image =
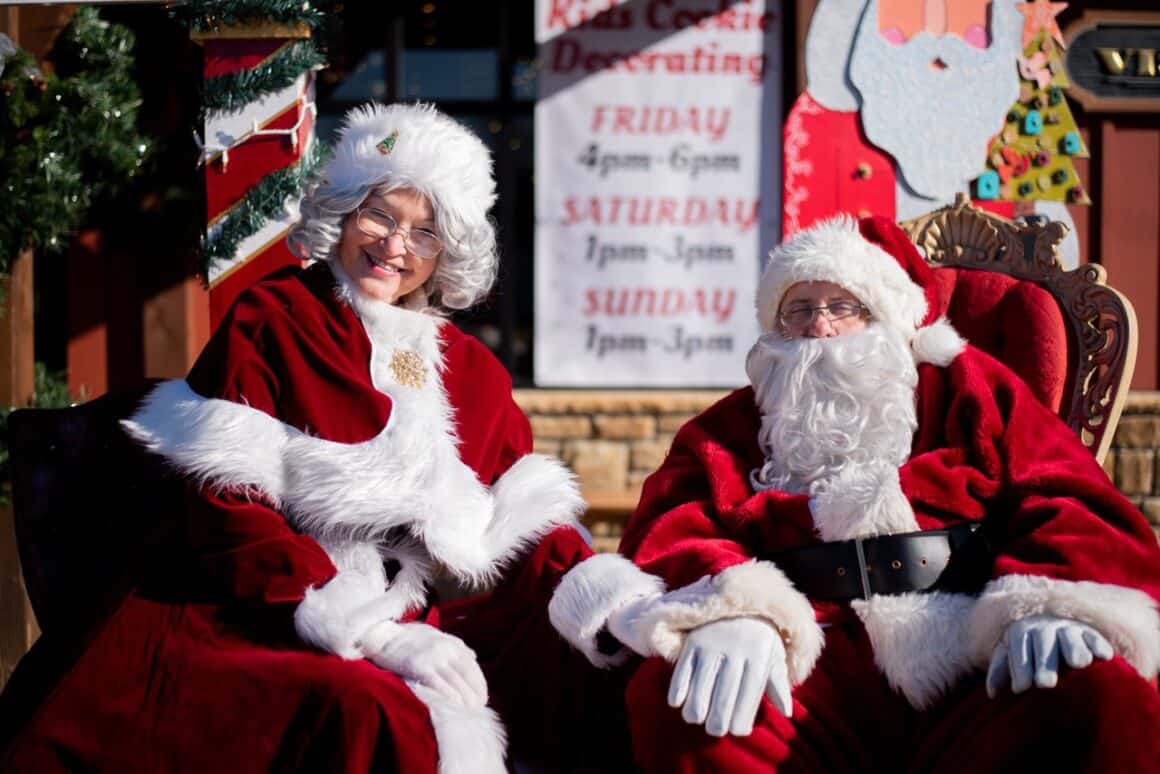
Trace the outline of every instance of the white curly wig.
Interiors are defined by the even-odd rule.
[[[485,298],[495,280],[498,262],[495,226],[488,214],[496,198],[490,153],[484,143],[468,129],[428,104],[368,104],[348,111],[331,158],[308,189],[300,205],[300,218],[287,237],[291,249],[304,260],[335,261],[345,219],[370,195],[404,188],[416,190],[427,197],[434,209],[438,232],[445,245],[431,279],[402,302],[410,308],[465,309]]]

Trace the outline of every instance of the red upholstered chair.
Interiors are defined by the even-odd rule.
[[[1061,223],[1041,220],[1020,224],[974,208],[962,194],[955,204],[900,224],[923,251],[935,270],[952,325],[970,342],[1008,365],[1027,382],[1035,394],[1073,428],[1101,463],[1112,440],[1134,368],[1137,339],[1135,313],[1125,297],[1105,284],[1105,270],[1091,263],[1072,271],[1063,270],[1056,251],[1068,228]]]

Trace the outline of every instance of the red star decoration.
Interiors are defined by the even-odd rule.
[[[1023,44],[1026,47],[1041,29],[1046,29],[1058,43],[1061,48],[1065,47],[1061,31],[1055,19],[1067,6],[1068,2],[1053,2],[1049,0],[1034,0],[1031,2],[1023,3],[1015,7],[1024,15]]]

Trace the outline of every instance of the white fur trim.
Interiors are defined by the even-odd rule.
[[[616,654],[606,655],[598,652],[596,639],[598,634],[606,625],[608,618],[615,610],[636,599],[657,595],[664,591],[663,580],[643,571],[628,559],[617,554],[598,554],[585,560],[569,571],[562,579],[549,602],[548,611],[550,621],[563,638],[585,655],[592,664],[600,668],[608,668],[624,662],[632,654],[626,647]]]
[[[1160,670],[1160,617],[1156,601],[1142,591],[1116,585],[1085,581],[1058,580],[1041,576],[1009,575],[990,581],[981,595],[969,620],[969,638],[972,657],[978,665],[985,666],[1010,623],[1028,616],[1043,614],[1080,621],[1094,627],[1109,641],[1116,653],[1128,661],[1146,679],[1153,679]]]
[[[966,649],[967,618],[975,599],[968,595],[939,592],[875,595],[869,600],[854,600],[851,605],[860,618],[870,639],[876,663],[894,689],[902,693],[912,706],[921,710],[930,706],[974,666]]]
[[[467,583],[484,584],[531,541],[582,513],[583,504],[573,477],[563,465],[543,455],[526,455],[489,489],[460,458],[451,409],[441,381],[442,358],[438,343],[440,319],[351,295],[350,300],[372,343],[371,374],[374,386],[393,400],[390,422],[373,439],[350,445],[308,435],[255,409],[229,401],[199,397],[182,381],[161,383],[125,427],[130,434],[202,483],[262,493],[300,530],[317,538],[374,542],[388,537],[396,528],[406,528],[422,543],[429,554]],[[428,376],[422,388],[396,383],[389,363],[397,350],[420,353]]]
[[[929,325],[918,329],[911,340],[911,347],[917,363],[931,363],[941,367],[949,365],[965,348],[967,342],[955,330],[946,318],[940,318]]]
[[[325,651],[349,659],[362,658],[357,642],[367,626],[360,623],[361,616],[355,615],[360,608],[377,603],[384,595],[385,581],[380,563],[376,571],[363,572],[352,569],[342,569],[324,586],[307,588],[304,599],[295,609],[294,617],[295,631],[303,641]]]
[[[150,392],[134,415],[121,423],[126,432],[150,451],[164,457],[175,467],[201,485],[211,484],[220,489],[235,489],[260,492],[271,500],[274,507],[279,507],[285,490],[285,480],[282,456],[292,430],[285,424],[262,412],[240,404],[219,400],[207,400],[194,392],[184,380],[163,381]]]
[[[435,734],[438,748],[438,774],[506,774],[506,736],[502,723],[494,711],[487,707],[472,708],[452,703],[435,692],[417,683],[406,681],[414,694],[426,705]]]
[[[763,332],[773,332],[776,327],[776,317],[782,297],[793,284],[806,281],[823,281],[835,283],[848,290],[867,306],[874,318],[910,335],[917,329],[926,315],[927,307],[924,291],[914,282],[896,259],[861,235],[857,220],[849,216],[836,216],[798,232],[772,250],[760,281],[756,299],[759,324]]]
[[[918,525],[909,501],[901,490],[898,469],[886,463],[844,467],[836,476],[815,485],[809,504],[815,527],[823,541],[840,541],[863,537],[919,531]]]
[[[753,560],[726,569],[714,576],[706,576],[687,586],[667,593],[642,616],[642,626],[651,629],[649,638],[657,652],[668,661],[676,661],[688,631],[705,624],[720,620],[741,617],[756,617],[766,621],[777,629],[785,644],[789,677],[795,686],[808,677],[822,650],[824,637],[810,602],[772,562]]]
[[[388,181],[423,192],[453,222],[462,223],[468,232],[485,227],[488,213],[496,198],[490,154],[484,142],[466,128],[429,105],[371,104],[349,111],[332,155],[321,176],[336,192],[361,190]],[[397,131],[394,144],[388,153],[382,152],[378,145]]]

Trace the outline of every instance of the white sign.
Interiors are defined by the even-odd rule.
[[[536,261],[535,268],[535,379],[538,386],[677,387],[724,387],[745,384],[744,357],[758,332],[753,301],[762,260],[779,232],[781,156],[781,19],[760,0],[537,0],[537,39],[540,59],[539,96],[535,116]]]

